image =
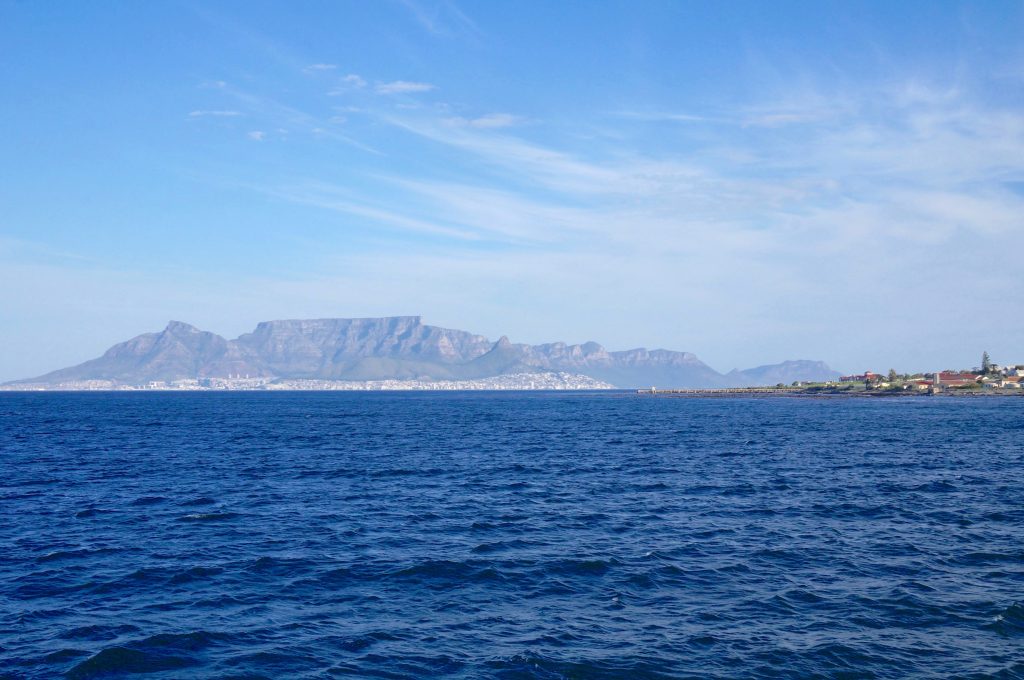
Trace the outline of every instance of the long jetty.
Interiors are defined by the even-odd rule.
[[[691,395],[703,396],[757,394],[789,394],[801,392],[801,387],[761,387],[739,388],[712,388],[702,389],[698,388],[688,389],[658,389],[653,387],[648,389],[638,389],[636,394],[658,394]]]

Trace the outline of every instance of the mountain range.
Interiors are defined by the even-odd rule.
[[[271,378],[334,380],[466,380],[518,373],[558,371],[589,376],[622,387],[719,387],[760,385],[831,379],[840,375],[822,362],[800,360],[720,374],[689,352],[642,348],[610,352],[595,341],[572,345],[560,342],[537,345],[514,343],[504,336],[495,342],[468,332],[423,324],[420,316],[393,317],[349,319],[279,320],[259,323],[254,331],[231,340],[174,320],[161,332],[144,334],[114,346],[97,359],[12,384],[52,385],[91,380],[107,380],[122,384],[242,375]]]

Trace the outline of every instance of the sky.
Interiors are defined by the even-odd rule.
[[[983,349],[998,363],[1024,362],[1024,2],[486,2],[423,0],[263,2],[48,2],[0,0],[0,381],[28,377],[94,357],[118,342],[178,319],[232,338],[268,319],[420,315],[429,323],[528,343],[595,340],[614,350],[643,346],[690,351],[721,372],[797,358],[823,360],[841,371],[927,370],[978,365]]]

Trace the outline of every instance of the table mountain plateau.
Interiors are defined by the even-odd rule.
[[[109,380],[119,384],[143,384],[147,382],[242,375],[273,378],[336,380],[386,380],[390,379],[447,380],[474,379],[517,373],[559,371],[585,375],[622,387],[719,387],[787,383],[797,380],[823,380],[839,376],[822,362],[796,361],[721,374],[687,352],[639,349],[611,352],[595,342],[572,345],[561,342],[538,345],[513,343],[504,336],[495,343],[480,335],[423,324],[419,316],[352,319],[279,320],[259,323],[254,331],[231,340],[174,320],[161,332],[144,334],[116,345],[99,358],[14,384],[47,386],[89,380]]]

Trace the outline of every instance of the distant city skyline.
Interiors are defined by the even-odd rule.
[[[985,349],[996,363],[1021,363],[1024,227],[1024,2],[791,3],[506,3],[405,2],[25,3],[0,0],[0,97],[0,318],[0,383],[92,359],[115,343],[178,319],[233,338],[265,319],[422,315],[426,323],[529,343],[597,340],[613,351],[641,346],[693,352],[719,372],[794,359],[823,360],[842,372],[924,371],[975,365]]]

